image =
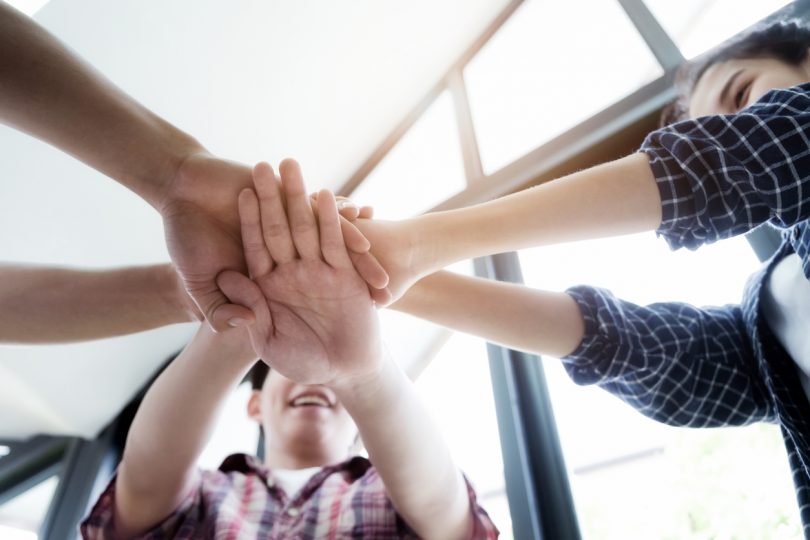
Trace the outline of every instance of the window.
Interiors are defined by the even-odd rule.
[[[58,475],[53,475],[13,498],[0,505],[0,537],[9,540],[35,540],[39,529],[43,521],[58,484]]]
[[[467,66],[464,72],[484,172],[490,174],[661,75],[663,71],[617,2],[581,0],[562,2],[529,1],[522,5]]]
[[[675,2],[668,0],[644,0],[650,9],[679,47],[686,58],[692,58],[720,43],[781,8],[790,2],[786,0],[758,0],[754,2],[742,2],[731,0],[690,0]]]
[[[668,427],[645,418],[614,397],[596,387],[574,386],[557,360],[544,357],[544,364],[583,538],[655,538],[686,537],[789,538],[802,536],[786,454],[778,428],[770,425],[704,430]],[[641,304],[671,300],[685,301],[700,306],[739,302],[747,275],[760,265],[742,236],[693,251],[670,252],[665,243],[649,234],[523,251],[520,256],[526,283],[543,289],[562,290],[574,284],[589,284],[609,288],[619,297]]]
[[[408,217],[424,212],[452,195],[464,189],[466,185],[453,101],[449,92],[445,90],[350,196],[360,205],[373,205],[377,216],[387,219],[398,219]]]

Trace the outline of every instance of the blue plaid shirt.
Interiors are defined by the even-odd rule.
[[[810,539],[810,404],[801,384],[796,366],[760,316],[759,303],[762,286],[777,263],[790,253],[799,254],[806,277],[810,275],[810,83],[791,88],[771,91],[751,106],[735,115],[705,117],[678,123],[650,134],[640,149],[649,155],[662,200],[663,221],[658,233],[674,248],[691,248],[746,232],[766,221],[784,230],[782,246],[764,267],[750,278],[741,305],[701,308],[677,302],[640,306],[618,299],[606,290],[576,286],[567,292],[577,301],[585,320],[585,337],[576,351],[563,360],[569,374],[577,384],[597,384],[651,418],[670,425],[693,427],[736,426],[761,421],[779,423],[783,434],[799,502],[805,537]]]

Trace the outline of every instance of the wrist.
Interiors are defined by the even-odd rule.
[[[241,374],[249,369],[259,359],[252,346],[247,329],[243,328],[235,328],[216,333],[206,324],[202,324],[198,331],[199,337],[203,350],[208,352],[203,356],[212,360],[212,369],[219,370],[224,370]]]
[[[162,297],[166,300],[167,308],[170,312],[174,321],[181,322],[194,322],[203,320],[202,313],[186,291],[180,278],[173,264],[164,264],[159,267],[157,272],[158,288]]]
[[[156,138],[160,140],[159,149],[153,150],[157,155],[144,160],[144,167],[131,170],[137,177],[132,179],[132,183],[129,187],[160,212],[170,196],[174,184],[184,165],[191,156],[208,152],[196,139],[160,118],[149,113],[156,124],[155,131],[163,135]]]
[[[445,267],[448,262],[444,255],[447,251],[448,243],[444,237],[443,224],[443,213],[430,213],[413,218],[406,223],[408,232],[407,237],[412,255],[411,264],[415,274],[420,279]]]
[[[376,408],[386,400],[393,399],[395,394],[392,390],[396,388],[397,381],[404,376],[399,367],[388,355],[384,355],[377,364],[374,370],[370,370],[358,375],[339,380],[332,384],[327,385],[333,390],[340,401],[350,413],[354,410],[361,408],[367,405]]]
[[[158,176],[155,200],[150,202],[159,212],[163,213],[163,208],[177,197],[178,188],[189,182],[189,178],[194,175],[194,162],[201,158],[206,159],[215,157],[195,139],[184,133],[178,137],[171,145]]]

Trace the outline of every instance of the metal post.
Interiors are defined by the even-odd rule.
[[[46,540],[66,540],[78,538],[78,525],[83,517],[88,513],[90,506],[100,494],[120,460],[121,449],[115,442],[116,423],[104,430],[99,437],[91,441],[78,438],[69,439],[69,447],[60,471],[60,480],[50,506],[40,529],[39,538]]]
[[[506,476],[507,491],[515,538],[552,540],[579,540],[581,536],[543,369],[539,357],[488,343],[488,352]],[[476,275],[514,283],[523,283],[517,253],[507,253],[475,261]]]

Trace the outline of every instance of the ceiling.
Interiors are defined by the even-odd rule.
[[[461,0],[427,1],[357,0],[338,2],[327,0],[250,1],[178,0],[51,0],[34,17],[128,93],[226,158],[252,163],[263,159],[276,163],[289,155],[300,160],[311,188],[339,187],[505,6],[506,0]],[[0,126],[0,178],[0,263],[17,261],[89,267],[106,267],[167,261],[160,220],[153,210],[130,192],[66,155],[24,135]],[[34,347],[0,346],[0,437],[22,438],[39,432],[93,436],[119,411],[165,359],[180,348],[194,330],[193,325],[180,325],[131,336],[80,344]]]

